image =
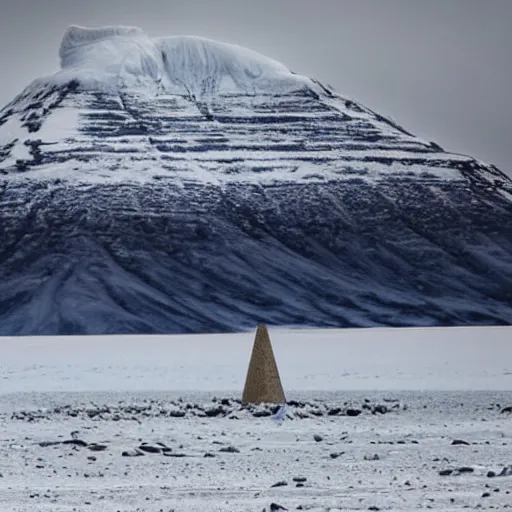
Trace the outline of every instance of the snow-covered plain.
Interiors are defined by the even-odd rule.
[[[512,327],[463,327],[459,328],[418,328],[402,329],[384,328],[362,329],[272,329],[272,341],[285,389],[302,391],[363,390],[512,390]],[[252,347],[253,332],[244,333],[204,335],[140,336],[13,337],[0,339],[0,393],[83,391],[188,391],[241,392]]]
[[[269,510],[272,502],[291,509],[334,510],[388,510],[392,511],[485,509],[504,510],[512,505],[512,476],[488,477],[489,470],[498,474],[511,464],[512,418],[505,408],[512,405],[512,327],[482,328],[317,330],[270,329],[270,333],[288,401],[288,417],[281,426],[267,416],[255,417],[236,402],[241,395],[253,339],[253,332],[226,335],[0,338],[0,510],[7,512],[38,511],[254,511]],[[130,457],[145,442],[159,452]],[[85,446],[50,442],[71,440],[73,430]],[[441,476],[439,471],[469,467],[466,473]],[[347,407],[362,411],[358,416],[346,416]],[[469,444],[451,445],[456,438]],[[306,478],[300,488],[294,479]],[[287,485],[272,487],[283,480]]]

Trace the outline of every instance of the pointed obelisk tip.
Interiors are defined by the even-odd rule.
[[[284,404],[286,401],[271,343],[268,330],[265,324],[259,324],[257,328],[242,398],[242,403],[246,404],[250,403],[254,404],[265,403]]]

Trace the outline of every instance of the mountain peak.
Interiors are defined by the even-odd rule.
[[[196,98],[221,94],[246,93],[285,92],[302,88],[306,86],[314,87],[314,83],[305,77],[294,74],[282,64],[243,47],[194,36],[180,36],[151,38],[137,27],[107,26],[99,28],[87,28],[73,25],[66,30],[60,46],[61,74],[72,75],[86,89],[113,91],[120,87],[137,88],[156,88],[160,91],[177,94],[186,93]]]

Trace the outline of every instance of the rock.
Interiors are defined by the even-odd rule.
[[[300,488],[304,487],[304,483],[298,482],[300,483],[296,483],[296,488]]]
[[[226,410],[221,406],[217,406],[219,407],[214,407],[206,409],[204,411],[207,417],[215,417],[226,414]]]
[[[139,450],[135,449],[136,450],[123,451],[122,454],[123,457],[135,457],[144,456],[144,453]]]
[[[499,476],[511,476],[512,474],[512,465],[510,466],[505,466],[498,475]]]
[[[482,494],[482,498],[485,498],[490,497],[490,493],[489,492],[485,492]]]
[[[496,473],[492,470],[487,472],[487,476],[488,478],[492,478],[496,477]]]
[[[307,481],[307,478],[305,477],[293,477],[293,481],[297,483],[303,483]]]
[[[165,456],[168,457],[180,458],[187,457],[187,454],[181,452],[177,452],[165,451],[161,453]]]
[[[507,413],[512,413],[512,406],[506,406],[508,407],[504,407],[501,411],[502,414]]]
[[[346,410],[346,415],[351,417],[355,417],[361,414],[362,411],[359,409],[350,408]]]
[[[252,416],[257,418],[262,417],[268,417],[272,415],[272,411],[271,411],[267,409],[258,409],[252,412]]]
[[[364,460],[371,461],[376,461],[380,460],[380,456],[378,454],[374,454],[372,455],[366,455],[364,456]]]
[[[79,439],[72,439],[63,441],[62,440],[62,444],[67,445],[72,445],[82,447],[87,447],[88,445],[89,444],[84,441]]]
[[[459,474],[472,473],[474,472],[474,468],[472,467],[461,467],[457,469],[457,471]]]
[[[284,507],[280,505],[275,503],[271,503],[270,506],[270,510],[271,512],[275,512],[279,510],[289,510]]]
[[[212,458],[216,457],[215,453],[207,452],[204,454],[204,458]]]
[[[271,488],[286,486],[289,484],[287,482],[283,480],[284,481],[279,481],[272,485]]]
[[[233,446],[227,446],[219,449],[219,452],[228,453],[240,453],[240,450],[237,448]]]
[[[332,459],[335,459],[339,457],[345,453],[346,452],[333,452],[329,454]]]
[[[96,460],[98,459],[94,456],[88,456],[87,459],[88,460],[92,462],[98,461]]]
[[[464,440],[460,439],[454,439],[451,444],[454,445],[464,445],[469,446],[470,444],[470,443]]]
[[[46,447],[58,445],[63,443],[60,441],[43,441],[45,442],[40,442],[39,445],[41,447]]]
[[[387,406],[383,405],[376,405],[373,409],[372,413],[374,414],[378,413],[382,414],[386,414],[389,411]]]
[[[380,511],[380,508],[376,506],[371,506],[367,509],[370,511]]]
[[[186,412],[182,410],[172,410],[169,412],[169,416],[172,417],[177,418],[184,417],[186,414]]]
[[[442,476],[448,476],[450,475],[455,476],[459,475],[473,473],[475,468],[471,467],[464,466],[454,469],[447,469],[439,471],[439,475]]]
[[[323,441],[324,438],[321,435],[315,434],[313,437],[315,441],[315,442],[319,442]]]
[[[160,453],[162,452],[162,448],[158,446],[148,445],[150,444],[143,443],[137,448],[140,450],[147,453]]]
[[[334,416],[339,415],[342,413],[342,409],[339,407],[335,407],[337,408],[332,408],[328,410],[327,414],[329,415],[327,416]]]
[[[92,443],[93,444],[89,444],[87,447],[89,450],[97,452],[104,451],[107,449],[107,446],[102,444]]]

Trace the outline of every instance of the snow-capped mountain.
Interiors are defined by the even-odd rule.
[[[336,326],[512,324],[512,181],[497,169],[466,156],[446,152],[436,144],[415,137],[391,121],[310,78],[293,73],[279,63],[242,48],[195,37],[150,38],[139,29],[123,27],[92,29],[69,27],[60,47],[61,71],[33,82],[0,113],[0,334],[205,332],[251,328],[257,323]]]

